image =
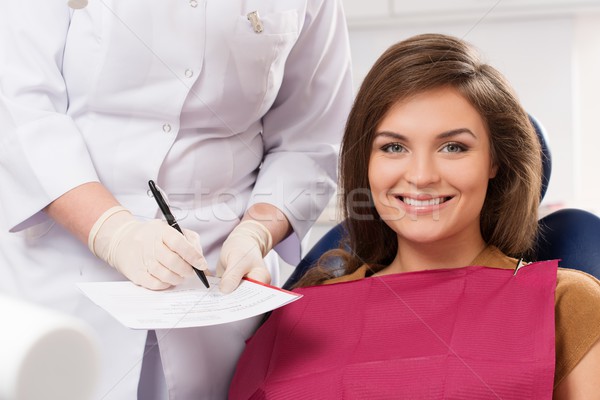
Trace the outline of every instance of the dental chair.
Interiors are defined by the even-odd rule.
[[[593,214],[584,210],[569,208],[571,209],[562,209],[551,213],[539,220],[540,231],[534,249],[534,257],[531,261],[561,259],[560,265],[561,267],[581,270],[600,279],[600,218]],[[300,262],[283,286],[284,290],[292,288],[308,269],[314,266],[322,254],[329,250],[338,248],[346,233],[343,222],[341,222],[328,231],[311,249]],[[541,145],[543,165],[541,200],[545,195],[551,175],[552,159],[548,145],[544,128],[533,116],[529,117],[538,135]]]

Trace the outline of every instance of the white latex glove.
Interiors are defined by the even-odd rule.
[[[272,238],[271,234],[265,226],[258,222],[251,220],[247,220],[240,223],[230,234],[223,244],[217,266],[217,275],[222,275],[220,285],[221,292],[225,293],[229,293],[236,289],[244,276],[245,276],[264,283],[270,283],[271,277],[263,259],[272,248]]]
[[[164,289],[182,282],[186,276],[195,274],[191,266],[203,270],[207,270],[207,264],[202,253],[198,235],[192,231],[183,229],[183,235],[163,221],[159,220],[142,221],[136,220],[128,210],[118,205],[106,211],[95,223],[90,232],[88,239],[88,246],[93,253],[115,268],[135,284],[154,290]]]

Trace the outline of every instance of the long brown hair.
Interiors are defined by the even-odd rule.
[[[340,154],[340,184],[342,216],[348,233],[347,241],[333,255],[342,257],[344,273],[352,273],[365,262],[376,270],[391,263],[397,253],[397,237],[395,232],[382,221],[370,199],[368,168],[372,144],[377,128],[392,105],[425,91],[449,85],[458,90],[480,114],[487,126],[490,136],[491,157],[498,169],[496,176],[490,180],[480,219],[481,232],[484,240],[509,255],[515,256],[524,253],[532,246],[537,230],[537,214],[540,198],[542,165],[540,143],[527,115],[507,81],[497,70],[483,62],[474,48],[461,39],[441,34],[424,34],[409,38],[390,47],[375,63],[363,81],[348,118]],[[331,268],[315,268],[302,279],[298,286],[315,285],[332,276]]]

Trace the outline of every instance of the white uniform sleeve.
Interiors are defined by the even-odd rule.
[[[287,261],[295,264],[299,255],[298,240],[303,238],[330,200],[336,186],[337,156],[342,133],[353,98],[349,43],[345,19],[340,0],[310,0],[301,32],[286,62],[282,85],[274,104],[263,119],[263,134],[266,154],[253,193],[251,204],[265,202],[273,204],[285,213],[296,233],[281,244],[289,250],[292,241],[297,254],[282,254],[281,245],[277,250]]]
[[[64,0],[2,0],[0,4],[0,189],[0,212],[11,231],[17,231],[42,221],[47,217],[40,210],[67,191],[83,183],[98,180],[81,134],[70,117],[66,115],[68,102],[64,80],[61,73],[63,52],[65,47],[71,12]]]

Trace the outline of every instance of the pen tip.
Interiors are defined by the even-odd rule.
[[[210,286],[207,278],[203,271],[198,269],[194,268],[194,270],[204,285],[207,289],[211,287]]]

